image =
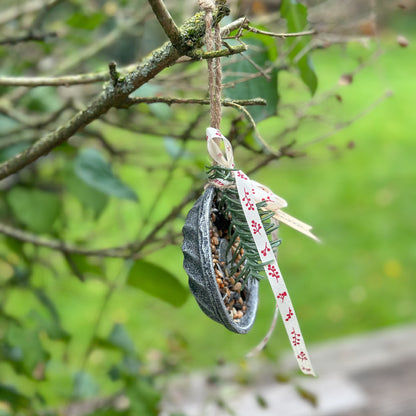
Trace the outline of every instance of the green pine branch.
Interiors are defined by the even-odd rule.
[[[234,177],[232,173],[235,169],[228,169],[215,165],[208,168],[208,176],[210,180],[218,179],[228,181],[232,185],[217,190],[217,204],[220,214],[225,218],[230,219],[229,233],[230,239],[228,247],[228,252],[238,239],[239,243],[229,261],[230,274],[232,275],[242,267],[239,277],[245,285],[250,277],[255,278],[259,280],[265,278],[264,268],[269,262],[262,262],[259,255],[248,224],[245,217],[239,198]],[[274,216],[274,212],[267,209],[265,200],[256,204],[262,223],[272,248],[274,251],[282,241],[272,239],[272,234],[279,226],[270,219]],[[241,258],[236,262],[240,253]]]

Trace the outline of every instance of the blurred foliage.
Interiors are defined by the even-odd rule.
[[[186,211],[202,191],[205,180],[204,166],[209,163],[202,143],[209,120],[208,109],[202,105],[141,104],[122,110],[113,109],[34,164],[0,182],[0,222],[18,231],[14,238],[2,234],[0,245],[0,415],[41,415],[70,414],[83,415],[157,415],[167,376],[181,370],[198,355],[197,365],[206,364],[206,357],[235,356],[242,342],[224,352],[228,334],[210,335],[213,327],[188,299],[186,277],[181,269],[181,229]],[[2,1],[0,19],[0,53],[2,76],[51,76],[106,71],[110,60],[122,66],[135,63],[166,40],[146,1],[139,8],[136,1],[33,1],[33,8],[17,7],[13,1]],[[250,47],[245,55],[224,58],[225,96],[235,99],[266,98],[267,107],[247,107],[270,146],[288,160],[303,155],[306,147],[337,130],[338,122],[351,124],[356,113],[343,114],[342,97],[311,63],[314,52],[331,55],[314,36],[276,39],[247,32],[241,39],[228,39],[230,45],[243,41]],[[103,83],[85,85],[29,88],[0,86],[0,161],[7,160],[49,132],[55,130],[99,93]],[[136,91],[133,96],[169,96],[184,98],[206,98],[205,62],[190,62],[165,69],[158,77]],[[265,168],[258,175],[272,176],[266,166],[274,160],[247,119],[235,109],[224,108],[223,132],[231,140],[244,170]],[[256,28],[273,32],[308,30],[307,7],[293,0],[284,0],[276,19],[258,17]],[[188,17],[186,8],[175,6],[172,13],[178,24]],[[385,273],[394,278],[400,266],[392,260],[384,265]],[[355,64],[362,65],[372,51],[360,47]],[[211,346],[191,344],[185,335],[191,333]],[[115,249],[112,254],[83,255],[87,250]],[[44,245],[44,241],[60,243],[52,250]],[[326,117],[332,110],[335,117],[329,123]],[[72,252],[64,249],[66,245],[80,249]],[[311,311],[304,304],[300,316]],[[351,296],[363,296],[359,287]],[[325,198],[325,188],[315,194]],[[299,392],[313,402],[307,391]],[[289,264],[296,275],[297,264]],[[299,195],[298,207],[305,204]],[[232,22],[229,16],[222,25]],[[313,289],[319,292],[319,281]]]

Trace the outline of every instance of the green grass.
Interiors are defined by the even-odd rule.
[[[279,263],[295,307],[307,344],[416,320],[414,271],[416,267],[415,221],[416,173],[414,157],[416,153],[414,103],[416,57],[413,50],[416,38],[409,37],[411,47],[401,50],[390,35],[383,45],[384,54],[357,74],[352,84],[338,89],[344,100],[321,104],[319,111],[333,120],[347,120],[364,110],[389,89],[394,93],[367,115],[325,141],[306,148],[308,157],[296,159],[283,159],[252,177],[268,186],[290,203],[287,212],[313,225],[315,233],[323,240],[318,244],[281,225],[282,244],[279,250]],[[176,309],[132,288],[124,287],[115,291],[102,317],[98,333],[106,337],[115,322],[124,323],[135,340],[138,351],[144,356],[152,355],[152,351],[162,350],[172,360],[189,369],[212,365],[219,359],[238,361],[264,337],[272,317],[275,301],[265,280],[261,283],[259,311],[255,325],[250,334],[237,336],[204,316],[191,296],[182,308]],[[45,284],[58,304],[64,328],[75,335],[67,347],[54,344],[49,372],[50,380],[45,389],[55,386],[55,401],[70,394],[73,371],[81,366],[106,290],[99,280],[89,279],[85,284],[75,280],[66,269],[56,269],[56,278],[51,282],[49,269],[37,264],[34,282],[41,286]],[[139,190],[141,205],[113,200],[92,233],[110,235],[107,241],[97,241],[97,246],[124,243],[111,238],[111,230],[125,230],[125,243],[142,231],[141,219],[148,214],[157,188],[167,178],[161,169],[148,174],[127,166],[123,172],[126,181]],[[335,47],[315,54],[314,60],[322,92],[334,85],[342,74],[353,71],[360,57],[369,53],[357,45],[347,48]],[[179,246],[169,246],[148,258],[169,269],[187,286],[187,278],[182,268],[182,254]],[[152,213],[153,219],[162,218],[166,211],[162,201],[180,201],[190,183],[174,176],[161,202]],[[141,138],[139,143],[155,165],[168,163],[166,154],[159,154],[164,145],[155,143],[153,138]],[[280,322],[264,354],[275,357],[290,345]],[[27,316],[34,302],[29,293],[23,299],[19,290],[8,299],[15,315]],[[104,380],[108,356],[97,351],[88,359],[87,368]],[[293,137],[300,143],[306,143],[326,130],[306,122]],[[122,261],[105,261],[103,271],[111,281],[121,272]],[[259,124],[261,131],[268,139],[281,128],[279,118]],[[84,224],[76,222],[68,231],[68,239],[74,241],[85,232]],[[241,170],[249,170],[253,163],[239,150],[236,155]],[[306,97],[307,91],[303,97],[290,92],[281,104],[299,101]],[[205,144],[190,143],[190,150],[205,156]],[[76,220],[78,214],[75,207],[70,216]],[[351,140],[356,144],[352,150],[346,146]],[[290,83],[291,79],[282,77],[281,83]],[[175,226],[180,227],[184,221],[178,220]],[[116,223],[110,222],[118,212]]]
[[[323,104],[323,108],[334,120],[338,117],[345,120],[364,110],[388,89],[393,90],[393,96],[387,99],[367,115],[324,142],[310,147],[308,157],[294,160],[285,159],[254,176],[289,201],[288,212],[314,225],[314,230],[322,239],[322,244],[317,244],[282,226],[281,235],[283,242],[279,252],[279,262],[299,317],[306,340],[310,343],[416,320],[416,309],[413,305],[416,288],[413,272],[416,262],[414,206],[416,172],[414,166],[416,120],[413,111],[415,81],[412,72],[416,64],[416,57],[409,50],[401,49],[392,42],[387,41],[384,54],[358,74],[351,85],[340,89],[343,103]],[[260,304],[255,328],[247,336],[235,335],[205,317],[191,297],[181,309],[174,309],[144,295],[123,290],[115,294],[102,329],[108,331],[113,321],[124,321],[137,340],[138,348],[144,351],[157,347],[169,352],[170,344],[165,338],[179,333],[187,340],[188,348],[181,358],[186,366],[194,368],[215,363],[217,359],[240,360],[267,332],[275,303],[265,280],[261,285]],[[354,70],[360,57],[369,53],[360,46],[352,46],[348,52],[339,47],[317,53],[314,60],[323,90],[335,84],[342,74]],[[182,255],[179,247],[168,247],[150,258],[169,268],[186,284],[186,277],[182,267]],[[279,325],[266,353],[273,356],[289,346],[283,327]],[[301,144],[315,137],[319,132],[303,128],[296,137]],[[177,185],[173,184],[167,197],[177,194]],[[347,149],[346,144],[352,140],[356,143],[354,149]],[[277,119],[268,129],[279,128]],[[328,149],[327,144],[338,147],[336,151]]]
[[[331,104],[336,117],[347,119],[362,111],[390,88],[393,95],[348,128],[336,134],[329,141],[312,146],[308,157],[294,160],[284,159],[254,177],[288,200],[288,212],[314,225],[314,230],[322,239],[322,244],[317,244],[282,226],[281,235],[283,242],[279,252],[279,262],[292,297],[306,338],[309,343],[415,320],[416,310],[413,306],[416,284],[412,273],[416,266],[416,251],[414,241],[416,222],[413,218],[416,172],[414,165],[416,120],[413,114],[414,90],[412,71],[416,64],[416,57],[408,50],[401,49],[394,44],[387,44],[383,55],[371,65],[357,74],[352,85],[340,89],[344,103]],[[109,331],[113,321],[123,321],[136,336],[138,347],[144,351],[154,348],[170,349],[165,337],[180,332],[188,342],[187,363],[189,367],[214,364],[219,357],[229,360],[239,360],[261,339],[267,330],[273,313],[274,299],[265,280],[261,285],[260,306],[255,327],[247,336],[235,335],[205,317],[191,297],[181,309],[175,309],[136,291],[124,289],[114,295],[102,331]],[[361,46],[352,46],[348,52],[339,47],[317,53],[314,60],[323,91],[335,83],[341,75],[354,69],[360,56],[368,54]],[[179,247],[168,247],[149,258],[170,269],[186,284],[187,279],[182,267],[182,255]],[[289,346],[283,327],[279,325],[269,347],[270,355]],[[303,128],[296,138],[302,144],[318,134]],[[178,183],[173,182],[166,195],[167,199],[180,197]],[[353,139],[356,147],[350,150],[345,146]],[[338,151],[328,150],[327,143],[338,147]]]

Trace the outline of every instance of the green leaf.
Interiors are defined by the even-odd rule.
[[[87,184],[93,188],[102,192],[107,195],[115,196],[121,199],[126,199],[136,201],[138,200],[136,193],[127,185],[122,182],[112,171],[111,166],[96,149],[90,148],[81,151],[74,161],[74,167],[76,175]]]
[[[113,327],[111,332],[108,338],[109,343],[115,346],[123,351],[127,353],[134,353],[135,348],[134,343],[128,333],[124,325],[119,323],[115,323]]]
[[[133,341],[127,331],[124,325],[117,323],[113,326],[110,334],[109,334],[108,338],[99,337],[95,337],[93,343],[95,347],[108,349],[119,350],[123,351],[126,355],[130,355],[135,354],[135,346]]]
[[[133,355],[129,354],[128,355],[124,355],[120,364],[116,366],[112,366],[108,373],[110,378],[114,381],[122,379],[126,382],[129,383],[138,377],[141,365],[141,363],[138,358]]]
[[[73,399],[85,399],[93,397],[99,392],[99,388],[97,384],[93,378],[90,374],[84,371],[79,371],[74,375],[73,384],[73,388],[72,395]]]
[[[59,198],[54,194],[40,190],[20,187],[13,187],[8,193],[6,198],[16,218],[34,232],[41,233],[46,233],[52,231],[54,223],[61,211],[61,203]]]
[[[161,392],[157,390],[150,380],[143,377],[137,377],[134,382],[128,385],[126,389],[126,393],[130,401],[131,414],[143,416],[155,416],[159,414],[159,410],[158,405],[161,398]]]
[[[299,70],[300,74],[302,80],[309,89],[312,95],[314,94],[317,88],[317,77],[309,54],[307,53],[303,54],[310,41],[310,36],[304,36],[300,37],[290,37],[286,39],[290,51],[288,56],[291,62],[294,63]],[[281,8],[281,16],[286,19],[288,32],[292,33],[302,31],[306,29],[308,24],[307,15],[307,7],[299,3],[295,0],[283,0]]]
[[[268,79],[261,75],[255,78],[249,79],[243,82],[236,83],[234,87],[225,89],[224,93],[228,98],[237,99],[250,99],[259,97],[264,98],[267,102],[267,106],[251,106],[247,108],[255,121],[259,121],[276,114],[278,101],[278,71],[275,67],[268,75]],[[270,45],[257,38],[249,38],[245,41],[249,48],[244,54],[258,66],[263,69],[271,66],[277,54]],[[224,78],[224,83],[232,83],[254,74],[259,74],[259,69],[243,57],[239,57],[238,61],[229,68],[227,68],[231,73]]]
[[[38,331],[20,327],[15,325],[10,325],[7,330],[5,337],[5,343],[0,353],[2,360],[8,361],[12,366],[16,372],[25,374],[32,379],[34,376],[34,371],[37,365],[46,362],[50,355],[44,350],[38,335]]]
[[[85,256],[78,254],[71,254],[65,259],[73,264],[69,265],[70,266],[75,267],[82,275],[86,275],[103,276],[103,270],[99,263],[100,263],[99,259]]]
[[[106,17],[104,13],[97,12],[87,15],[83,13],[76,13],[72,14],[70,18],[66,21],[68,25],[76,28],[88,30],[93,30],[97,28],[101,24],[102,24]]]
[[[20,393],[12,386],[7,385],[3,384],[0,384],[0,403],[4,402],[8,403],[13,410],[16,411],[23,409],[29,410],[30,404],[30,399],[26,396]]]
[[[187,289],[179,282],[175,276],[166,270],[156,265],[143,260],[139,260],[135,262],[128,275],[127,284],[141,290],[166,302],[174,306],[178,307],[184,304],[189,293]]]
[[[94,214],[95,219],[98,219],[103,212],[106,207],[108,203],[109,196],[100,191],[95,189],[76,176],[71,172],[65,176],[65,182],[69,190],[79,201],[86,209],[91,209]]]
[[[184,145],[179,143],[179,141],[171,137],[165,135],[164,139],[164,143],[166,150],[171,157],[176,160],[182,158],[189,159],[191,158],[191,154],[187,151],[185,150]]]
[[[56,92],[56,88],[52,87],[46,87],[42,88],[34,88],[29,91],[22,99],[21,104],[29,110],[46,113],[47,112],[55,112],[57,108],[60,108],[63,104],[61,96]]]
[[[50,319],[48,319],[41,314],[37,311],[32,311],[31,315],[37,322],[40,328],[46,331],[49,337],[56,340],[69,341],[70,337],[71,337],[69,333],[63,329],[58,311],[56,307],[51,298],[47,296],[45,292],[41,289],[37,288],[32,288],[35,295],[38,300],[45,308],[49,315]]]
[[[173,113],[171,108],[168,104],[164,103],[151,103],[153,104],[149,104],[149,108],[153,115],[159,119],[164,121],[169,119],[171,118]]]
[[[302,57],[297,63],[300,72],[301,78],[304,83],[309,89],[312,95],[315,93],[318,85],[318,80],[309,54]]]
[[[0,151],[0,162],[3,162],[13,157],[22,152],[30,146],[30,142],[20,142],[22,143],[18,143],[8,146]],[[1,124],[1,119],[0,122]]]
[[[54,340],[58,340],[66,342],[70,341],[70,335],[62,327],[59,323],[53,320],[47,318],[37,310],[32,310],[27,316],[32,319],[36,324],[40,332],[41,331],[45,331],[50,339]]]

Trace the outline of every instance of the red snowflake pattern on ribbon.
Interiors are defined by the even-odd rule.
[[[286,291],[282,292],[277,295],[277,299],[280,299],[283,303],[284,301],[284,300],[288,295]]]
[[[249,211],[253,211],[255,210],[255,206],[250,197],[250,192],[249,192],[246,190],[244,190],[245,195],[242,199],[243,202],[244,200],[245,205]]]
[[[238,177],[244,180],[248,180],[248,178],[242,171],[238,171],[237,174]]]
[[[268,243],[266,241],[264,249],[262,250],[261,251],[262,256],[264,256],[264,258],[267,254],[267,253],[271,251],[271,249]]]
[[[264,262],[263,266],[275,297],[276,307],[272,324],[262,343],[256,348],[259,352],[266,344],[274,328],[279,311],[282,315],[283,321],[292,347],[300,369],[306,374],[310,375],[314,374],[293,306],[282,275],[281,275],[273,249],[265,228],[262,223],[261,217],[256,204],[262,201],[276,214],[275,218],[310,237],[316,239],[310,231],[310,227],[279,210],[288,204],[263,185],[251,180],[244,172],[234,169],[232,146],[219,130],[211,127],[207,129],[208,151],[215,163],[228,169],[232,168],[241,208],[244,214],[257,250],[260,261]],[[228,187],[232,182],[227,181],[215,181],[216,186]],[[224,146],[222,152],[220,143]]]
[[[277,280],[278,280],[280,276],[279,271],[276,269],[275,265],[270,264],[267,266],[267,270],[268,274],[269,274]],[[286,295],[287,297],[287,293],[285,291]]]
[[[291,341],[294,347],[295,346],[300,345],[300,341],[301,337],[300,333],[297,333],[295,329],[296,328],[292,328],[291,335]]]
[[[261,228],[262,230],[262,225],[254,220],[251,221],[251,226],[254,234],[256,234],[260,233]]]
[[[302,351],[302,352],[297,355],[297,358],[302,361],[307,361],[308,359],[306,353]]]
[[[289,306],[288,312],[285,319],[286,322],[290,320],[293,316],[294,315],[293,311]]]

